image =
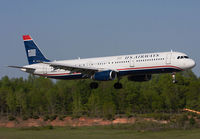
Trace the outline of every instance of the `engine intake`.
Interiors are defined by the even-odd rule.
[[[101,81],[105,81],[114,80],[116,77],[116,72],[111,70],[107,70],[109,71],[105,71],[97,72],[95,73],[92,78],[95,80]]]
[[[148,81],[151,80],[152,76],[153,75],[131,75],[133,76],[128,76],[128,80],[138,82]]]

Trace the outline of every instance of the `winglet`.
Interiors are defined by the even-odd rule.
[[[32,40],[31,36],[29,35],[23,35],[23,39],[24,41],[31,40]]]

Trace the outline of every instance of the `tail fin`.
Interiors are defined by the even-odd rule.
[[[37,46],[32,39],[30,35],[23,35],[23,38],[26,52],[29,64],[34,64],[44,62],[48,62],[51,61],[45,58],[45,57]]]

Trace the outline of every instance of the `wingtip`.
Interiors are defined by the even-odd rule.
[[[24,41],[31,40],[32,40],[31,36],[29,35],[23,35],[23,39]]]

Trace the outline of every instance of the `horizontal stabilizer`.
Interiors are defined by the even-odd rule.
[[[7,67],[14,68],[25,69],[36,70],[34,68],[30,68],[17,66],[9,66]]]

